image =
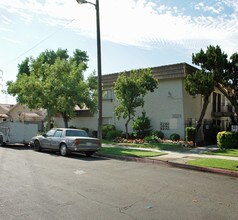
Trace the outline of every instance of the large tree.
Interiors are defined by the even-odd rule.
[[[238,115],[238,59],[238,54],[234,53],[229,59],[228,55],[223,52],[219,46],[208,46],[206,52],[201,49],[199,53],[193,54],[193,63],[201,67],[201,70],[205,73],[210,74],[213,78],[214,84],[219,91],[227,98],[234,107],[236,115]]]
[[[67,50],[58,49],[56,52],[47,50],[39,55],[36,59],[30,58],[28,64],[29,73],[25,73],[19,70],[16,82],[7,82],[8,88],[8,93],[17,96],[17,100],[19,103],[27,105],[30,109],[37,108],[43,108],[47,110],[49,118],[56,113],[60,113],[64,119],[65,127],[68,127],[68,122],[74,115],[74,109],[76,105],[81,107],[86,106],[94,113],[96,110],[96,99],[97,101],[96,92],[96,82],[94,73],[86,81],[84,78],[83,73],[86,69],[87,65],[86,63],[88,59],[86,52],[78,50],[75,52],[73,57],[68,56]]]
[[[128,72],[119,75],[115,84],[114,88],[115,94],[119,103],[115,110],[115,114],[119,120],[122,116],[125,119],[127,119],[125,124],[126,134],[127,139],[128,137],[128,125],[131,119],[135,116],[136,108],[144,105],[144,97],[147,93],[148,91],[153,92],[158,86],[158,82],[153,76],[151,72],[151,69],[141,69],[139,70],[134,70],[128,73]]]
[[[202,70],[198,70],[193,73],[186,76],[185,83],[185,88],[188,93],[193,96],[200,94],[203,98],[203,105],[201,113],[196,125],[196,137],[197,137],[198,132],[202,124],[202,121],[205,115],[207,107],[209,103],[209,98],[211,94],[214,90],[214,82],[212,74],[204,72]],[[196,141],[197,138],[195,138]]]

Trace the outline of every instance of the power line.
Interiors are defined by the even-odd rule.
[[[26,51],[21,54],[15,58],[11,60],[7,63],[4,65],[2,66],[4,67],[8,65],[14,61],[18,59],[27,53],[35,48],[41,44],[45,41],[52,37],[54,35],[58,32],[65,28],[65,26],[55,31],[46,37],[41,40],[36,44]],[[67,26],[75,20],[76,19],[73,19],[69,21],[66,25]]]

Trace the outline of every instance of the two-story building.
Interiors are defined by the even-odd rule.
[[[152,128],[163,132],[167,138],[173,133],[178,133],[183,140],[185,137],[185,130],[186,126],[195,125],[200,115],[203,103],[203,97],[199,95],[193,97],[186,92],[185,87],[185,79],[186,75],[196,71],[196,68],[186,63],[177,64],[155,67],[151,68],[153,76],[159,81],[159,87],[152,93],[148,93],[145,97],[145,103],[143,108],[137,108],[137,116],[141,116],[142,110],[146,111],[146,116],[150,118]],[[219,125],[221,129],[225,129],[229,126],[230,116],[234,116],[233,110],[227,99],[220,92],[215,89],[209,100],[210,101],[204,119],[204,124],[203,128],[207,127],[211,124]],[[113,87],[120,73],[115,73],[102,76],[103,90],[102,116],[103,124],[112,124],[116,126],[116,129],[121,130],[125,132],[125,124],[126,120],[123,119],[117,120],[114,112],[117,105],[117,101],[113,91]],[[98,114],[92,115],[88,109],[78,109],[76,112],[78,116],[69,122],[69,126],[74,126],[79,128],[86,127],[90,129],[90,131],[97,129]],[[54,121],[58,127],[64,126],[63,119],[54,117]],[[129,126],[130,133],[131,131],[132,120]]]

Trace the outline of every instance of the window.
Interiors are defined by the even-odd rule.
[[[48,137],[52,137],[54,134],[56,130],[54,129],[51,130],[46,133],[47,138]]]
[[[57,130],[54,135],[54,137],[61,137],[62,135],[62,130]]]
[[[163,130],[169,130],[169,122],[161,122],[160,125],[160,129]]]
[[[222,105],[221,101],[221,97],[222,99],[221,94],[213,92],[213,101],[212,105],[213,103],[212,107],[212,111],[215,112],[221,112],[221,103]]]
[[[105,100],[112,100],[113,98],[113,94],[112,89],[106,89],[108,90],[103,90],[102,94],[102,98]]]
[[[66,130],[66,136],[81,137],[87,137],[88,136],[86,132],[85,131],[75,130]]]

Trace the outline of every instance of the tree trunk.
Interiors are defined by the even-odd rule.
[[[65,128],[68,128],[68,119],[64,117],[64,120]]]
[[[51,118],[52,114],[51,114],[50,110],[47,109],[47,122],[46,131],[49,131],[51,128]]]
[[[68,115],[64,112],[63,111],[62,115],[64,122],[65,128],[68,128],[68,123],[69,119]]]
[[[205,115],[207,107],[209,103],[209,98],[210,94],[205,96],[204,95],[203,104],[203,105],[201,113],[199,118],[197,122],[196,129],[196,134],[197,132],[200,128],[202,124],[202,121]]]
[[[131,118],[129,114],[128,119],[125,124],[126,134],[126,139],[129,139],[128,126],[129,122],[131,119]]]
[[[193,144],[197,143],[198,132],[202,124],[202,121],[205,115],[207,107],[209,103],[209,101],[210,93],[209,95],[205,95],[203,101],[203,105],[201,113],[199,118],[197,122],[196,128],[195,139],[195,143]]]

